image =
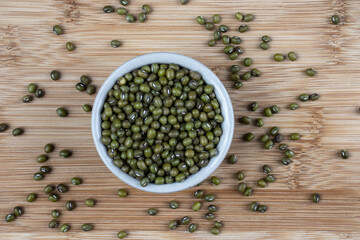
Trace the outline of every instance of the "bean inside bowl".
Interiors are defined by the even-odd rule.
[[[152,53],[137,57],[125,63],[112,73],[102,86],[95,100],[92,116],[92,132],[95,145],[100,156],[105,164],[115,175],[128,184],[132,186],[145,191],[163,193],[180,191],[198,184],[208,177],[220,164],[226,155],[231,143],[234,129],[234,118],[233,111],[230,99],[224,87],[221,82],[213,72],[201,63],[191,58],[182,55],[171,53]],[[174,178],[175,182],[161,185],[150,183],[145,187],[141,186],[145,182],[137,180],[146,176],[147,172],[138,169],[137,163],[133,156],[133,149],[128,153],[126,148],[121,148],[128,154],[123,156],[122,162],[132,166],[132,172],[129,173],[135,177],[128,175],[130,169],[126,167],[122,170],[114,164],[112,159],[115,155],[120,156],[120,153],[111,148],[107,149],[102,140],[102,134],[103,128],[108,129],[110,128],[111,121],[102,122],[102,114],[113,115],[112,111],[108,103],[105,103],[109,92],[117,82],[118,86],[126,83],[126,78],[121,78],[126,74],[145,65],[150,65],[155,63],[162,64],[174,64],[190,70],[191,78],[199,78],[199,73],[204,81],[204,86],[209,85],[213,86],[213,91],[219,104],[221,111],[217,111],[217,122],[221,124],[222,133],[215,143],[214,148],[207,156],[212,156],[206,164],[201,165],[198,171],[185,178],[180,170],[178,179]],[[140,134],[138,127],[136,126],[132,129],[130,138],[133,136],[142,137],[142,141],[153,137],[154,132],[144,132]],[[143,84],[142,80],[137,78],[139,89],[144,93],[151,91],[147,84]],[[157,144],[152,145],[152,152],[156,146],[155,152],[161,155],[165,150]],[[207,132],[211,132],[211,126],[206,124],[201,126],[199,131]],[[188,149],[195,148],[202,149],[198,142],[191,142],[192,147],[188,147]],[[181,107],[176,107],[177,113],[176,118],[182,119],[181,115]],[[132,110],[133,106],[126,110],[135,116],[133,117],[138,117],[139,113],[133,114]],[[145,166],[145,161],[141,160],[140,168],[149,168],[149,166]],[[179,95],[177,99],[180,97],[180,93],[176,92],[173,86],[171,94]],[[144,107],[140,103],[137,107],[138,113]],[[206,103],[209,100],[205,94],[202,99]],[[148,73],[139,71],[139,75],[148,75]],[[171,138],[171,134],[169,133],[164,137]],[[192,122],[196,123],[196,121],[187,119],[187,122]],[[185,162],[185,157],[183,156],[180,162]],[[125,123],[130,127],[130,120]],[[204,157],[197,154],[195,158]],[[163,170],[159,175],[166,174]],[[106,139],[105,144],[111,143]],[[208,92],[210,93],[210,87],[207,87]],[[157,110],[152,109],[153,114]],[[174,166],[168,166],[170,170]],[[155,157],[152,161],[158,160]],[[214,99],[214,94],[212,94],[212,99]],[[201,99],[201,95],[196,97]],[[112,147],[118,148],[114,144]],[[182,181],[177,183],[175,180]],[[123,107],[120,102],[120,107]]]

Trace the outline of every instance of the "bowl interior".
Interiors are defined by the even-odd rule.
[[[145,191],[157,193],[167,193],[179,191],[195,186],[204,180],[215,171],[225,157],[230,147],[232,140],[234,128],[234,116],[231,101],[224,86],[214,73],[203,64],[189,57],[173,53],[160,52],[158,53],[152,53],[139,56],[132,59],[122,65],[113,72],[102,85],[97,95],[93,106],[91,123],[93,139],[97,150],[101,158],[105,164],[111,171],[115,175],[123,181],[131,186],[139,189]],[[212,158],[207,166],[200,169],[198,173],[190,176],[184,181],[180,183],[175,183],[159,185],[151,184],[142,188],[138,180],[123,172],[112,163],[112,159],[107,154],[106,148],[101,142],[101,111],[108,92],[116,82],[118,78],[135,69],[151,63],[161,63],[168,64],[173,63],[200,73],[205,82],[214,86],[214,91],[219,102],[224,120],[222,124],[222,134],[219,142],[217,146],[218,154]]]

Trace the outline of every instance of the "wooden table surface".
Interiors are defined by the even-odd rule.
[[[130,233],[127,239],[295,239],[360,239],[360,173],[359,154],[360,130],[358,109],[360,101],[360,2],[356,0],[251,0],[239,1],[191,0],[188,5],[182,6],[175,0],[167,1],[153,0],[132,2],[128,9],[133,13],[139,13],[142,4],[149,3],[153,9],[146,23],[127,23],[122,16],[102,13],[102,7],[106,5],[121,6],[116,0],[95,1],[73,0],[0,1],[0,122],[7,122],[11,126],[8,131],[0,134],[0,214],[2,218],[18,205],[25,207],[25,214],[12,223],[0,222],[0,240],[25,239],[116,239],[117,231],[126,230]],[[233,142],[229,153],[236,154],[240,159],[235,166],[224,161],[214,175],[221,177],[221,186],[211,186],[207,180],[200,188],[217,195],[215,204],[220,206],[215,218],[225,222],[221,235],[213,236],[208,232],[212,223],[203,219],[204,210],[195,213],[190,210],[196,188],[172,194],[151,194],[131,188],[119,180],[105,167],[94,148],[90,126],[90,114],[82,111],[82,104],[93,102],[94,97],[77,91],[74,86],[82,74],[88,74],[99,88],[111,72],[124,62],[138,55],[159,51],[171,51],[195,58],[214,70],[228,90],[233,103],[236,121],[242,116],[261,117],[261,112],[250,113],[245,108],[251,101],[258,101],[261,109],[276,104],[281,108],[280,114],[266,119],[264,128],[236,124]],[[222,43],[212,48],[206,45],[212,34],[194,21],[199,14],[209,18],[216,13],[222,15],[222,23],[230,26],[229,36],[238,35],[243,39],[244,54],[236,61],[229,61],[222,52]],[[241,138],[243,134],[253,130],[257,138],[275,124],[280,127],[290,146],[296,153],[293,164],[286,166],[280,164],[281,153],[278,149],[264,150],[258,141],[244,142]],[[239,62],[244,57],[253,57],[253,65],[262,71],[262,76],[244,83],[241,90],[234,90],[228,76],[228,66]],[[70,192],[61,195],[61,202],[50,203],[42,190],[46,184],[68,183],[73,176],[81,176],[85,184],[70,187]],[[50,142],[57,146],[46,165],[53,166],[53,172],[42,181],[36,182],[31,178],[40,166],[34,159],[43,152],[43,146]],[[198,231],[191,235],[183,225],[171,232],[167,228],[168,221],[188,215],[198,224]],[[63,233],[47,227],[52,209],[61,209],[60,222],[72,224],[71,232]],[[237,181],[233,176],[239,169],[245,172],[247,184],[255,187],[254,195],[246,198],[237,192]],[[258,179],[264,176],[259,169],[264,164],[270,164],[278,180],[262,190],[255,186]],[[31,81],[46,91],[45,97],[25,105],[21,99]],[[236,31],[240,24],[232,16],[237,11],[254,14],[257,18],[249,24],[251,30],[241,34]],[[301,103],[298,110],[290,111],[287,107],[299,94],[318,92],[322,97],[316,102]],[[284,53],[296,51],[300,58],[295,62],[285,61],[280,64],[270,58],[275,52]],[[248,205],[252,200],[268,205],[268,211],[264,214],[249,212]],[[266,34],[271,36],[270,49],[266,51],[259,49],[260,37]],[[69,109],[69,117],[58,118],[54,110],[60,105]],[[72,213],[64,210],[66,200],[77,200],[78,206]],[[56,82],[49,79],[49,72],[54,69],[61,71],[63,77]],[[74,151],[71,158],[59,159],[58,151],[65,148]],[[56,37],[51,30],[54,24],[62,25],[66,34]],[[89,196],[97,200],[96,208],[86,208],[82,202]],[[80,225],[87,222],[94,223],[95,229],[91,232],[81,232]],[[334,13],[341,15],[342,23],[336,26],[330,24],[330,18]],[[290,142],[287,135],[297,131],[303,136],[298,142]],[[12,137],[11,129],[24,126],[25,135]],[[337,153],[346,147],[352,156],[346,160],[339,158]],[[309,198],[313,192],[321,193],[322,201],[316,205]],[[319,74],[312,78],[305,76],[304,69],[314,67]],[[125,199],[119,198],[116,193],[119,188],[129,189],[129,196]],[[174,199],[180,201],[180,209],[172,210],[167,207],[169,201]],[[149,207],[159,208],[159,214],[153,218],[144,212]],[[38,193],[39,198],[33,203],[26,202],[25,197],[32,192]],[[72,52],[67,52],[64,47],[66,41],[71,41],[78,47]],[[122,41],[121,48],[115,49],[108,44],[113,38]]]

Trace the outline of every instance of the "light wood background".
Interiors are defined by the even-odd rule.
[[[163,1],[157,0],[133,1],[128,8],[133,13],[138,13],[143,3],[149,3],[153,9],[146,23],[127,23],[122,16],[102,13],[102,7],[106,5],[121,6],[116,0],[95,1],[73,0],[0,1],[0,122],[7,122],[12,127],[9,131],[0,134],[0,213],[1,219],[17,205],[25,207],[25,214],[12,223],[0,222],[0,240],[25,239],[116,239],[116,233],[121,230],[129,231],[128,239],[312,239],[360,239],[360,167],[359,163],[360,117],[358,110],[360,99],[360,2],[356,0],[250,0],[239,1],[193,0],[186,6],[180,6],[177,0]],[[82,74],[89,74],[98,88],[109,74],[124,62],[138,55],[158,51],[170,51],[190,56],[202,62],[214,70],[227,88],[233,103],[236,119],[242,116],[261,117],[261,112],[249,113],[245,108],[251,101],[258,101],[262,109],[273,104],[280,106],[281,112],[274,117],[265,119],[265,128],[246,127],[237,123],[230,152],[240,157],[236,166],[224,162],[214,174],[221,178],[222,184],[216,187],[206,182],[199,188],[216,194],[219,211],[216,216],[225,223],[221,235],[213,236],[208,232],[212,223],[203,219],[204,211],[193,213],[190,208],[194,200],[192,195],[196,188],[174,194],[150,194],[129,187],[112,175],[99,158],[93,144],[90,129],[90,114],[83,112],[82,105],[93,101],[95,97],[75,91],[74,85]],[[222,15],[222,22],[230,27],[229,35],[242,36],[245,54],[233,63],[224,56],[221,44],[211,48],[206,45],[212,34],[193,20],[198,15],[211,16],[216,13]],[[274,125],[280,126],[282,134],[300,132],[303,138],[297,142],[287,141],[296,154],[293,165],[285,166],[279,164],[280,152],[276,149],[264,150],[258,142],[245,143],[240,139],[245,132],[253,131],[258,137]],[[245,56],[254,58],[253,65],[261,70],[264,75],[244,83],[243,89],[232,89],[227,70],[230,65],[237,63]],[[248,198],[236,193],[237,182],[233,176],[236,171],[244,170],[247,184],[254,186],[263,175],[259,169],[264,164],[271,165],[277,181],[264,189],[255,188],[254,195]],[[50,203],[41,189],[47,184],[68,183],[73,175],[84,178],[84,185],[70,187],[70,192],[61,195],[61,202]],[[43,152],[43,146],[50,142],[57,146],[46,165],[53,166],[53,173],[40,182],[32,181],[32,175],[41,166],[34,159]],[[183,225],[173,232],[167,229],[167,221],[189,215],[198,225],[198,231],[191,235]],[[31,81],[46,90],[46,96],[27,105],[21,102],[21,97],[26,94],[26,87]],[[72,230],[65,234],[47,227],[52,209],[62,210],[61,223],[71,223]],[[299,94],[318,92],[322,96],[318,102],[301,103],[301,108],[294,112],[286,108]],[[235,11],[254,14],[257,19],[249,24],[251,31],[241,34],[236,31],[240,23],[232,18]],[[270,59],[275,52],[286,53],[293,50],[299,54],[299,61],[276,63]],[[268,205],[268,212],[263,214],[250,212],[247,205],[253,200]],[[273,38],[268,51],[259,50],[260,37],[265,34]],[[56,116],[55,109],[61,105],[69,109],[69,117],[62,119]],[[79,206],[72,212],[64,211],[64,205],[67,200],[76,200]],[[61,70],[62,78],[56,82],[49,79],[49,72],[54,69]],[[75,152],[71,158],[59,159],[58,151],[65,148]],[[54,24],[62,25],[66,34],[56,37],[51,30]],[[348,160],[341,160],[336,154],[345,147],[352,154]],[[91,209],[84,206],[83,201],[89,197],[95,198],[99,204]],[[25,135],[14,138],[10,130],[16,127],[25,127]],[[81,232],[80,225],[86,222],[94,223],[95,229],[91,232]],[[39,196],[37,202],[29,203],[24,199],[29,192],[37,192]],[[313,204],[309,198],[314,191],[320,193],[323,199],[319,204]],[[318,71],[317,77],[309,78],[302,72],[310,66]],[[330,23],[330,16],[336,13],[341,16],[342,24],[335,26]],[[167,207],[168,201],[173,199],[180,200],[180,209],[172,210]],[[129,197],[121,200],[116,193],[118,188],[129,189]],[[145,209],[156,206],[160,211],[156,217],[147,216]],[[66,41],[71,41],[78,47],[72,52],[67,52],[64,47]],[[113,39],[120,39],[123,45],[117,49],[110,47],[109,42]]]

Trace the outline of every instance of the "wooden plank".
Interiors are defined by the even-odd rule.
[[[110,173],[99,158],[92,142],[90,127],[90,114],[82,112],[81,105],[92,102],[94,97],[76,91],[74,86],[82,74],[89,74],[98,87],[115,68],[133,57],[150,52],[169,51],[184,54],[199,60],[215,71],[229,91],[237,119],[242,116],[261,117],[261,112],[249,113],[245,107],[255,99],[263,107],[277,104],[282,110],[277,116],[265,120],[265,127],[261,129],[237,124],[230,152],[239,156],[239,163],[231,166],[225,161],[214,174],[221,178],[222,185],[215,187],[206,182],[200,187],[217,195],[216,203],[220,208],[216,218],[226,223],[218,239],[360,239],[360,231],[359,148],[360,132],[357,108],[360,101],[360,71],[358,64],[360,55],[359,24],[360,4],[355,0],[307,0],[239,1],[191,0],[187,6],[180,6],[177,1],[148,0],[154,11],[148,16],[148,22],[130,24],[115,14],[103,14],[101,8],[106,5],[119,6],[118,1],[50,0],[17,1],[1,1],[0,9],[0,122],[8,122],[12,128],[21,126],[25,128],[25,135],[15,138],[8,132],[0,134],[0,185],[0,215],[5,216],[16,205],[25,206],[25,214],[13,223],[0,222],[0,239],[114,239],[117,232],[124,229],[129,231],[129,239],[204,239],[213,236],[208,232],[212,223],[203,219],[206,210],[194,213],[190,210],[194,189],[172,194],[150,194],[128,187]],[[210,18],[214,13],[221,14],[223,23],[230,27],[229,35],[242,36],[245,53],[242,57],[253,57],[255,67],[264,72],[261,77],[245,82],[241,90],[231,89],[227,67],[241,61],[228,61],[222,52],[222,45],[211,48],[206,45],[213,34],[195,23],[194,19],[198,14]],[[279,126],[284,135],[297,131],[304,137],[298,142],[288,142],[297,155],[292,165],[285,167],[279,164],[280,152],[276,149],[269,151],[263,150],[258,142],[244,143],[241,135],[252,130],[258,137],[274,125]],[[263,175],[258,169],[264,164],[271,164],[278,180],[265,189],[255,189],[255,194],[247,199],[236,192],[237,181],[231,176],[238,170],[244,170],[247,184],[254,186]],[[43,185],[63,182],[68,183],[72,176],[80,176],[85,180],[82,186],[71,186],[69,192],[61,195],[62,200],[54,204],[48,201],[42,191]],[[33,182],[32,175],[40,165],[34,161],[48,141],[56,144],[56,152],[50,155],[49,165],[53,166],[53,173],[40,182]],[[177,231],[168,231],[167,221],[189,215],[199,226],[198,232],[190,235],[182,225]],[[51,209],[62,209],[61,223],[72,223],[72,230],[65,234],[47,228]],[[20,99],[26,92],[26,85],[33,81],[46,91],[46,96],[24,105]],[[235,11],[255,14],[256,20],[249,24],[251,31],[241,34],[236,31],[240,23],[232,18]],[[287,110],[288,103],[296,101],[298,94],[317,92],[321,95],[320,101],[301,104],[301,108],[295,111]],[[270,59],[275,52],[285,53],[295,50],[299,55],[298,61],[277,63]],[[247,211],[248,203],[255,200],[268,205],[268,213],[258,214]],[[259,50],[260,37],[265,34],[273,38],[268,51]],[[54,114],[57,106],[66,106],[70,112],[69,118],[60,119]],[[57,158],[59,149],[73,149],[74,155],[68,159]],[[65,212],[64,205],[67,200],[77,200],[78,206],[73,212]],[[56,82],[49,80],[49,72],[54,69],[62,71],[62,79]],[[79,228],[85,222],[95,223],[95,231],[84,234]],[[55,36],[50,31],[54,24],[61,24],[65,30],[65,35]],[[119,187],[129,189],[130,194],[127,199],[119,199],[115,193]],[[336,152],[346,147],[352,155],[348,160],[340,160]],[[328,19],[337,12],[345,22],[334,27]],[[82,202],[90,196],[99,201],[95,208],[86,208]],[[29,192],[39,192],[39,200],[28,204],[24,199]],[[318,76],[313,78],[306,77],[302,72],[309,67],[317,68]],[[308,199],[313,192],[321,193],[323,201],[315,205]],[[176,210],[171,210],[166,206],[171,199],[178,199],[182,205]],[[146,216],[145,209],[156,206],[160,211],[157,217]],[[73,52],[68,52],[63,48],[66,41],[73,41],[78,48]],[[132,13],[138,13],[143,2],[133,1],[129,8]],[[120,39],[123,45],[115,50],[108,45],[111,39]]]

